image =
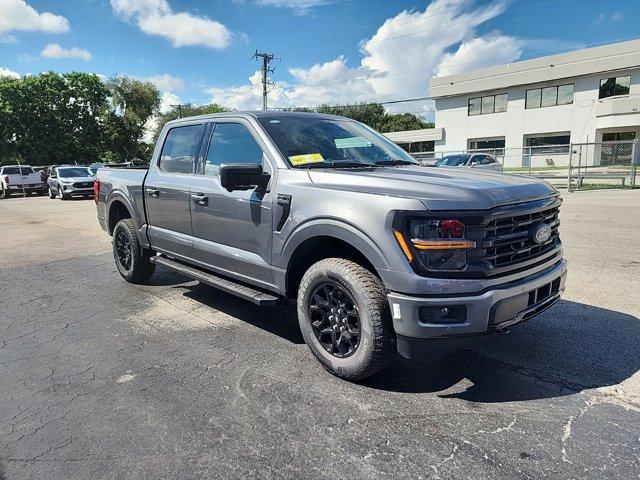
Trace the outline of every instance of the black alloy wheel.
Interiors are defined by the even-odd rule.
[[[116,249],[118,260],[123,269],[127,271],[131,270],[132,262],[132,247],[129,238],[124,231],[120,230],[117,234],[116,239]]]
[[[360,340],[360,317],[354,301],[350,294],[341,286],[337,283],[331,282],[325,282],[316,287],[309,300],[309,309],[311,320],[311,325],[316,338],[326,351],[335,357],[344,358],[351,356],[357,350]]]

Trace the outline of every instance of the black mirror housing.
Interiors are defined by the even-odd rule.
[[[219,170],[221,186],[230,192],[236,190],[248,190],[255,187],[263,189],[267,186],[271,175],[263,171],[262,165],[258,164],[221,164]]]

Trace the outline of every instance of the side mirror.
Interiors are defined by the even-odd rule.
[[[262,188],[266,188],[270,178],[270,174],[263,172],[262,165],[258,164],[221,164],[219,170],[221,186],[230,192],[236,190],[248,190],[255,187]]]

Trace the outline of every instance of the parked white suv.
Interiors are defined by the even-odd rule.
[[[9,198],[12,193],[36,193],[41,196],[44,192],[43,187],[43,182],[40,173],[34,171],[31,166],[12,165],[0,167],[0,195],[4,198]]]
[[[492,155],[483,153],[467,153],[463,154],[458,154],[448,155],[438,160],[435,164],[436,167],[469,167],[493,170],[498,171],[503,171],[503,167],[501,163],[497,161],[496,157]]]
[[[53,169],[48,179],[48,192],[51,199],[59,198],[63,200],[76,196],[87,197],[93,196],[94,192],[93,188],[95,178],[92,171],[88,167],[80,166],[58,166]]]

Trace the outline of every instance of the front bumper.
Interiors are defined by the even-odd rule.
[[[24,189],[26,191],[32,192],[33,191],[40,191],[44,190],[44,184],[24,184],[24,188],[21,184],[11,184],[7,186],[8,190],[14,192],[12,191],[20,192]]]
[[[93,187],[83,188],[74,187],[73,185],[62,185],[63,193],[67,196],[90,196],[94,195]]]
[[[401,354],[409,357],[411,352],[402,352],[408,349],[407,343],[416,344],[409,339],[422,340],[445,340],[441,344],[456,344],[459,338],[501,330],[532,317],[554,304],[559,298],[564,289],[567,269],[566,261],[562,260],[551,267],[517,281],[495,286],[475,294],[468,293],[425,296],[408,295],[392,292],[387,295],[391,309],[394,328],[399,340],[398,347]],[[464,317],[461,322],[453,323],[430,323],[421,312],[421,307],[452,309],[459,306],[463,307]],[[452,280],[443,280],[450,284]]]

